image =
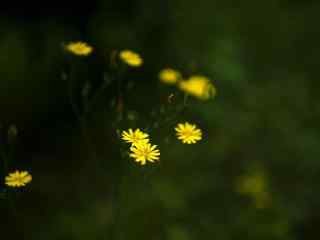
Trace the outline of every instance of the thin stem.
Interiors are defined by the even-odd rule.
[[[73,86],[74,81],[73,80],[72,71],[70,75],[70,78],[68,88],[68,94],[69,102],[74,113],[77,119],[80,121],[81,117],[80,113],[77,107],[77,106],[74,101]]]
[[[123,118],[123,96],[122,91],[123,77],[125,73],[126,68],[122,67],[119,71],[117,77],[118,77],[117,88],[117,110],[119,115],[118,116],[118,120],[120,123]]]
[[[6,176],[9,170],[9,156],[5,151],[5,150],[2,146],[2,144],[0,144],[0,151],[1,157],[3,161],[4,172],[4,176]],[[13,214],[17,219],[18,216],[18,212],[17,212],[14,200],[14,198],[11,192],[9,192],[8,195],[8,202],[12,210]]]
[[[72,69],[71,71],[68,88],[68,94],[69,102],[71,106],[72,110],[75,115],[77,120],[80,125],[80,129],[87,148],[88,154],[88,158],[92,157],[91,156],[91,154],[93,154],[93,158],[96,158],[96,154],[94,150],[92,151],[90,150],[94,148],[92,148],[91,143],[89,139],[89,135],[87,131],[86,120],[86,115],[84,112],[82,115],[74,100],[74,81],[73,72],[74,70]],[[86,105],[86,103],[83,104]]]
[[[9,166],[8,158],[7,154],[3,151],[3,149],[0,150],[2,161],[3,159],[4,172],[8,172],[8,164]]]
[[[92,107],[99,98],[103,93],[106,88],[108,87],[109,83],[110,82],[105,81],[104,82],[101,86],[97,91],[93,97],[87,102],[85,110],[85,113],[88,113],[91,109]]]
[[[165,125],[169,124],[175,120],[176,120],[179,115],[182,114],[187,107],[188,105],[187,106],[187,102],[189,95],[186,93],[185,92],[183,99],[182,108],[178,110],[174,113],[173,112],[173,117],[169,118],[161,123],[157,128],[160,129],[160,128],[165,126]]]
[[[112,200],[113,209],[114,209],[113,215],[113,219],[111,225],[111,229],[110,236],[111,234],[111,239],[116,240],[117,238],[119,222],[121,215],[121,190],[123,185],[125,185],[124,181],[125,177],[125,173],[124,171],[123,164],[121,164],[120,168],[119,166],[120,172],[120,174],[118,182],[114,189]]]
[[[189,95],[188,93],[184,93],[183,103],[183,107],[186,107],[187,106],[187,102]]]

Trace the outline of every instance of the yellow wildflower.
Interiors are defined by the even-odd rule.
[[[141,141],[144,140],[148,142],[149,141],[148,139],[149,135],[148,134],[143,132],[139,129],[134,130],[130,129],[127,131],[122,131],[122,139],[127,142],[129,143],[136,144]]]
[[[5,184],[11,187],[20,187],[24,186],[32,180],[32,176],[26,171],[21,171],[21,172],[17,170],[13,173],[11,173],[7,176],[5,178]]]
[[[265,179],[263,175],[261,174],[252,174],[254,175],[245,176],[242,178],[238,187],[238,191],[242,193],[255,195],[265,191],[266,185]]]
[[[182,81],[179,84],[179,88],[189,94],[202,100],[206,100],[210,98],[211,97],[215,96],[216,92],[216,90],[214,86],[207,77],[199,75],[193,75],[195,76],[191,76],[188,80]]]
[[[160,152],[157,148],[157,145],[152,145],[149,143],[145,141],[141,141],[131,146],[130,149],[131,150],[130,157],[132,157],[134,158],[137,163],[138,161],[141,165],[145,165],[147,161],[152,162],[158,161],[159,160]]]
[[[130,66],[134,67],[138,67],[142,65],[143,64],[143,60],[139,54],[134,52],[130,50],[122,50],[120,53],[120,59]]]
[[[184,124],[180,123],[179,123],[175,129],[177,133],[176,134],[178,139],[180,139],[183,143],[192,144],[202,139],[202,131],[199,129],[197,129],[196,125],[185,122]]]
[[[166,69],[161,70],[159,74],[159,78],[161,82],[169,84],[173,84],[177,83],[177,81],[181,79],[181,73],[175,70],[170,68],[166,68]]]
[[[266,178],[264,174],[260,172],[256,172],[249,175],[242,176],[237,186],[237,191],[252,198],[256,207],[259,208],[264,208],[270,203],[271,199],[270,193],[268,191],[267,182]]]
[[[69,42],[65,47],[67,50],[76,55],[82,56],[86,56],[90,54],[93,50],[93,47],[89,46],[87,43],[83,42]]]

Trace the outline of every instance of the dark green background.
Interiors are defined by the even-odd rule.
[[[317,239],[320,220],[319,182],[320,178],[319,89],[318,68],[320,49],[319,13],[320,5],[318,1],[260,0],[232,1],[207,0],[203,1],[181,0],[160,1],[138,0],[130,1],[52,2],[47,6],[33,3],[1,8],[0,27],[0,98],[1,145],[9,149],[5,133],[11,124],[17,125],[18,133],[10,163],[10,170],[27,169],[33,176],[33,181],[23,190],[6,189],[2,181],[0,186],[3,198],[0,202],[0,238],[23,239],[156,239],[181,240],[204,239]],[[130,159],[121,156],[123,147],[116,133],[117,128],[138,127],[144,128],[165,119],[169,113],[149,118],[149,114],[166,105],[166,97],[177,90],[158,83],[157,75],[159,70],[169,66],[180,70],[185,74],[204,74],[212,79],[219,92],[214,100],[205,103],[190,98],[188,107],[173,123],[151,131],[152,140],[161,149],[161,163],[141,168]],[[111,50],[131,48],[143,56],[145,63],[141,69],[129,69],[124,76],[122,92],[125,114],[119,123],[115,103],[117,81],[111,83],[88,116],[84,133],[69,104],[67,87],[70,79],[74,79],[76,103],[81,106],[80,90],[86,82],[90,82],[92,93],[102,84],[104,73],[109,71],[108,62]],[[262,207],[257,208],[255,194],[239,193],[238,187],[242,179],[257,173],[263,175],[270,202]],[[204,139],[196,145],[183,145],[175,139],[173,129],[175,123],[186,120],[196,123],[203,130]],[[95,47],[94,54],[86,58],[72,57],[63,51],[62,44],[71,40],[84,40]],[[1,161],[1,178],[6,175]],[[178,93],[173,101],[182,102]]]

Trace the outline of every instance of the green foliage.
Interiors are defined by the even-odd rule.
[[[175,0],[162,2],[138,0],[128,5],[128,1],[121,1],[115,5],[103,0],[89,17],[70,15],[68,19],[81,19],[84,23],[81,27],[59,20],[59,14],[48,20],[37,20],[40,24],[29,24],[2,17],[0,22],[3,32],[0,42],[0,99],[1,113],[0,144],[2,154],[0,160],[0,213],[4,222],[1,235],[13,239],[158,239],[181,240],[204,239],[275,239],[284,240],[317,238],[316,226],[320,219],[318,186],[320,166],[318,159],[320,142],[318,127],[320,112],[317,106],[319,81],[317,64],[319,52],[317,26],[320,5],[315,1],[247,1],[243,2],[206,0],[201,2]],[[167,67],[182,70],[184,78],[205,72],[217,88],[216,98],[212,101],[203,102],[189,96],[186,104],[183,92],[176,87],[160,83],[157,75],[160,70]],[[121,130],[140,128],[148,132],[161,151],[160,164],[141,166],[128,157],[128,146],[120,142]],[[177,122],[196,122],[203,131],[203,139],[198,144],[187,146],[177,140],[173,128]],[[4,186],[4,179],[8,172],[18,168],[28,169],[34,180],[24,189],[14,190]],[[82,39],[94,47],[93,54],[83,58],[66,53],[63,47],[67,42]],[[117,57],[120,49],[134,49],[142,55],[145,64],[140,68],[131,68],[121,63]]]

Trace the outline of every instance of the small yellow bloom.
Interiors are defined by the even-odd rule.
[[[136,144],[131,146],[130,149],[131,150],[130,157],[132,157],[134,158],[136,162],[140,163],[141,165],[145,165],[147,161],[152,162],[158,161],[159,160],[160,152],[157,148],[157,145],[152,145],[149,143],[144,141],[140,141],[140,142]]]
[[[206,100],[216,95],[216,90],[214,86],[207,77],[199,75],[193,75],[195,76],[191,76],[188,80],[182,81],[179,84],[179,88],[185,92],[198,98],[202,100]]]
[[[183,143],[192,144],[202,139],[202,131],[199,129],[197,129],[196,125],[185,122],[187,123],[181,124],[183,123],[179,123],[175,129],[177,133],[176,134],[178,139],[182,141]]]
[[[123,140],[129,143],[136,144],[141,141],[143,140],[148,142],[149,141],[148,139],[149,135],[148,134],[143,132],[139,129],[134,130],[130,129],[127,131],[123,131],[121,135]]]
[[[83,42],[69,42],[65,47],[67,50],[76,55],[82,56],[86,56],[90,54],[93,50],[93,47],[89,46],[87,43]]]
[[[138,67],[142,65],[143,64],[143,60],[140,55],[130,50],[122,50],[120,53],[120,59],[130,66],[134,67]]]
[[[7,176],[5,178],[5,184],[11,187],[20,187],[24,186],[32,180],[32,176],[26,171],[21,171],[21,172],[17,170],[13,173],[11,173]]]
[[[181,79],[181,73],[175,70],[170,68],[167,68],[160,71],[159,76],[160,81],[164,83],[170,84],[174,84],[178,82],[177,81]]]

